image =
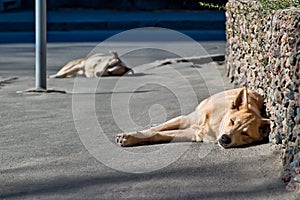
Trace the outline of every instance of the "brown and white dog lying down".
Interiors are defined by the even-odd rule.
[[[109,55],[98,53],[93,55],[89,57],[73,60],[67,63],[58,73],[49,77],[52,78],[62,78],[73,77],[77,75],[84,75],[88,78],[96,77],[109,76],[121,76],[129,72],[134,73],[133,70],[126,66],[126,64],[121,60],[116,52],[111,52],[111,54]]]
[[[269,119],[263,118],[262,114],[264,110],[264,98],[259,94],[246,88],[238,88],[218,93],[202,101],[193,112],[187,115],[177,117],[159,125],[146,130],[130,133],[120,134],[116,136],[116,143],[123,147],[145,144],[176,142],[217,142],[221,147],[226,148],[243,146],[263,141],[268,137],[269,131]]]

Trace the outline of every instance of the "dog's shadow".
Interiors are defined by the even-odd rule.
[[[242,149],[252,147],[261,145],[270,143],[270,142],[269,138],[265,138],[261,141],[255,142],[250,144],[242,145],[234,148],[241,148]]]
[[[139,77],[149,75],[153,75],[148,73],[147,74],[140,72],[136,73],[127,73],[123,75],[113,75],[98,77],[98,78],[113,77]]]
[[[147,74],[139,72],[139,73],[130,74],[126,74],[122,76],[131,77],[141,77],[146,75],[150,75],[152,74]]]
[[[97,95],[112,94],[131,94],[146,93],[157,91],[159,90],[139,90],[137,91],[118,91],[120,92],[113,91],[103,92],[87,93],[81,93],[75,92],[67,93],[70,95],[89,95],[93,94]]]

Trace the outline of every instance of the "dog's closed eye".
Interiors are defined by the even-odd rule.
[[[247,132],[243,131],[240,133],[244,136],[249,136],[249,134]]]
[[[233,119],[230,119],[230,120],[231,125],[235,125],[233,124],[235,123]]]

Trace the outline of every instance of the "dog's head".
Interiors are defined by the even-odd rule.
[[[94,70],[94,75],[95,77],[108,76],[120,76],[125,74],[130,71],[133,73],[133,70],[126,66],[126,65],[120,58],[117,53],[113,51],[109,53],[113,54],[110,56],[106,56],[104,59],[102,56],[101,61],[101,62],[98,61]]]
[[[256,106],[252,106],[248,104],[248,93],[246,88],[243,88],[237,95],[228,109],[221,122],[219,130],[219,134],[218,141],[219,145],[225,148],[236,147],[241,146],[248,145],[252,143],[263,141],[268,135],[269,131],[269,119],[262,118],[260,114],[257,110]]]

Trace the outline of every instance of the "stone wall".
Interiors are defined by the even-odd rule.
[[[284,167],[291,175],[283,177],[285,181],[293,181],[292,177],[300,178],[300,110],[299,106],[300,80],[300,8],[290,8],[282,10],[277,10],[261,9],[264,7],[257,1],[238,1],[230,0],[227,4],[226,18],[227,38],[227,47],[226,60],[228,71],[228,75],[234,84],[247,87],[261,93],[265,98],[266,102],[267,112],[271,120],[271,131],[270,138],[272,142],[282,149],[282,154]]]

